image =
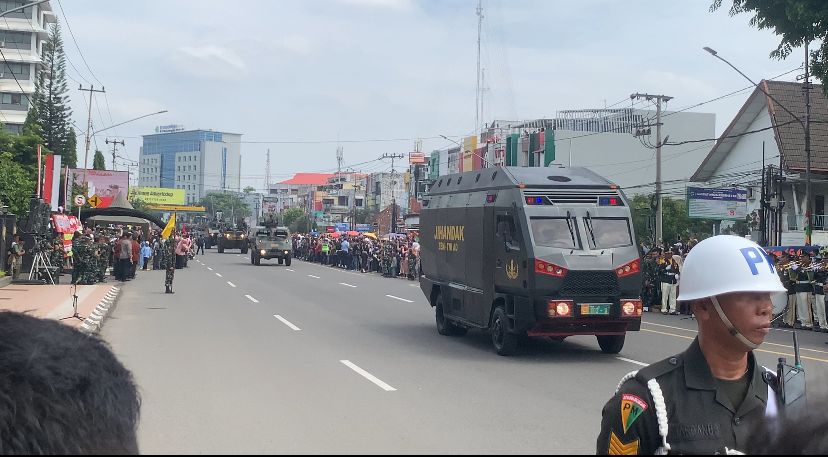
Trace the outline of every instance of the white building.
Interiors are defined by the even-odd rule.
[[[139,161],[139,186],[184,189],[187,205],[197,202],[210,192],[218,192],[227,191],[240,192],[241,144],[241,134],[220,132],[209,130],[194,130],[186,131],[177,126],[165,126],[174,128],[157,129],[159,133],[143,136],[143,145],[140,150]]]
[[[770,245],[802,245],[805,241],[805,211],[806,164],[804,146],[804,136],[805,103],[802,84],[778,81],[761,81],[760,85],[772,98],[756,88],[693,175],[692,180],[716,187],[736,185],[749,188],[747,213],[760,213],[762,206],[763,165],[766,165],[766,225],[755,227],[756,239]],[[821,85],[813,85],[811,92],[811,166],[812,244],[828,245],[828,225],[826,219],[826,197],[828,193],[828,125],[822,121],[828,118],[828,100],[823,94]],[[785,109],[797,115],[792,117]]]
[[[366,188],[368,195],[368,208],[380,211],[391,205],[392,201],[396,201],[397,207],[402,208],[400,214],[402,214],[408,209],[408,187],[410,178],[408,172],[388,173],[372,173],[366,179]]]
[[[48,27],[57,20],[48,1],[5,15],[0,23],[0,44],[5,60],[0,69],[0,120],[10,132],[18,133],[26,118],[30,104],[30,96],[35,92],[35,80],[37,72],[42,67],[42,47],[48,36]],[[27,1],[0,0],[0,11],[5,11],[32,3]]]

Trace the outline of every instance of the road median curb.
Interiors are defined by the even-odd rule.
[[[121,288],[113,285],[107,293],[98,304],[92,313],[84,321],[79,328],[82,331],[89,334],[93,334],[99,332],[106,318],[107,318],[121,291]]]

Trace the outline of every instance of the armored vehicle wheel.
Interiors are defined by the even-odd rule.
[[[599,335],[597,338],[600,347],[603,353],[610,354],[615,354],[619,353],[622,349],[624,345],[625,341],[625,335],[611,335],[603,336]]]
[[[285,259],[285,265],[287,266],[291,266],[291,259],[292,261],[291,257],[289,257]]]
[[[435,307],[435,315],[438,334],[446,336],[462,336],[467,333],[467,329],[458,326],[449,320],[445,318],[443,311],[442,296],[438,294],[436,299],[437,303]]]
[[[498,354],[504,356],[513,355],[517,349],[519,340],[518,335],[514,334],[508,332],[508,318],[502,306],[495,309],[490,330],[493,344]]]

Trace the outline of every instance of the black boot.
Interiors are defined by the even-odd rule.
[[[165,293],[169,294],[173,294],[174,293],[171,288],[171,286],[166,286],[166,288]]]

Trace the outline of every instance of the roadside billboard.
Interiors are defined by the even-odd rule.
[[[138,198],[143,202],[150,205],[185,205],[185,189],[180,189],[145,187],[130,188],[129,197],[131,199]]]
[[[121,192],[128,192],[129,186],[129,171],[118,171],[98,170],[86,169],[86,180],[88,188],[87,198],[97,195],[101,201],[96,208],[105,208],[109,206],[117,195]],[[84,178],[84,169],[69,169],[72,185],[82,185]]]
[[[719,220],[744,220],[747,215],[747,189],[738,187],[717,188],[687,187],[687,198],[688,218],[701,218]]]

